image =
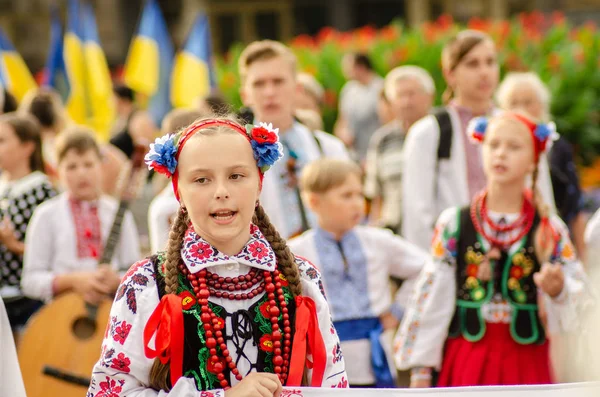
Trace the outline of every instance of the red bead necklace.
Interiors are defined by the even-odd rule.
[[[271,340],[273,344],[273,359],[274,371],[278,376],[282,384],[285,384],[288,374],[291,345],[291,324],[283,290],[280,282],[273,283],[273,279],[279,280],[279,270],[273,272],[265,271],[258,273],[253,270],[247,274],[233,278],[222,278],[204,269],[192,275],[184,265],[180,265],[180,270],[190,281],[201,308],[201,319],[206,335],[206,345],[209,349],[210,356],[208,365],[212,372],[216,374],[221,387],[226,390],[231,387],[224,375],[225,364],[239,382],[243,378],[229,352],[223,333],[224,325],[221,319],[213,312],[208,304],[208,298],[220,292],[221,297],[232,300],[242,300],[251,299],[266,290],[269,305],[270,321],[272,325]],[[255,285],[260,283],[259,287],[247,293],[237,294],[216,290],[208,287],[211,282],[216,289],[216,284],[220,284],[220,288],[226,286],[228,290],[231,285],[237,286],[241,281],[246,288],[234,289],[238,291],[250,288]],[[283,323],[283,336],[278,321],[279,314],[282,313]],[[217,345],[220,349],[221,359],[217,350]]]
[[[491,220],[487,213],[486,200],[487,192],[485,191],[476,196],[471,205],[470,214],[473,224],[477,232],[483,236],[493,247],[500,247],[505,249],[509,248],[515,243],[524,237],[531,229],[535,214],[535,208],[529,199],[525,198],[519,219],[507,225],[499,225]],[[521,228],[521,231],[516,236],[509,240],[502,240],[489,235],[485,230],[483,222],[496,232],[505,233],[513,231]]]

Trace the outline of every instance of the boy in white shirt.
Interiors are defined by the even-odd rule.
[[[302,173],[301,186],[307,204],[317,216],[319,226],[292,240],[288,244],[294,253],[309,260],[320,270],[334,322],[346,360],[346,369],[350,385],[354,387],[394,387],[394,364],[388,366],[391,336],[398,326],[402,310],[391,303],[390,274],[402,279],[415,279],[427,260],[427,254],[416,246],[395,235],[390,230],[358,225],[364,216],[365,201],[362,191],[360,166],[348,160],[322,159],[309,164]]]
[[[99,264],[119,204],[113,199],[101,194],[101,159],[99,147],[91,131],[78,126],[62,133],[56,145],[59,178],[66,191],[36,208],[28,228],[21,286],[26,296],[47,301],[60,294],[73,291],[79,293],[86,302],[95,305],[114,294],[120,282],[122,272],[141,257],[136,227],[129,211],[125,213],[117,246],[111,263]]]

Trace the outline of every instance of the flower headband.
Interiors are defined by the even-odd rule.
[[[278,129],[274,129],[272,124],[261,123],[257,126],[249,124],[244,127],[232,121],[226,120],[212,120],[200,121],[192,124],[179,134],[168,134],[155,140],[150,146],[150,150],[144,158],[148,168],[171,178],[175,195],[178,200],[178,174],[177,170],[178,158],[184,145],[193,134],[201,129],[216,126],[222,126],[230,128],[245,136],[251,144],[254,156],[259,170],[260,183],[261,189],[264,174],[273,164],[283,156],[283,149],[278,136]]]
[[[535,160],[537,162],[541,153],[545,152],[548,140],[555,140],[557,134],[555,124],[551,122],[547,124],[541,123],[536,124],[528,118],[520,114],[512,112],[505,112],[500,116],[512,118],[524,124],[530,132],[533,139]],[[477,117],[471,120],[467,128],[468,134],[471,140],[479,143],[483,142],[486,131],[490,120],[486,117]]]

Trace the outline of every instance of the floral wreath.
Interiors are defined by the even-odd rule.
[[[524,116],[520,114],[512,112],[504,112],[501,116],[515,119],[525,125],[530,132],[534,141],[534,147],[536,162],[538,159],[540,154],[546,151],[548,140],[556,140],[558,136],[555,123],[536,123]],[[489,119],[486,117],[476,117],[469,122],[467,129],[468,135],[472,142],[482,143],[484,139],[489,123]]]
[[[156,139],[154,143],[150,144],[150,150],[145,157],[145,162],[150,170],[153,170],[170,178],[174,176],[177,168],[179,154],[184,143],[193,133],[203,127],[207,127],[211,125],[220,125],[232,127],[236,130],[246,135],[252,147],[255,160],[259,169],[262,173],[266,172],[273,164],[283,156],[283,149],[278,137],[278,129],[274,128],[271,123],[259,123],[258,126],[250,124],[245,125],[245,129],[236,123],[225,120],[211,120],[192,125],[179,134],[168,134]]]
[[[175,195],[179,201],[178,188],[178,177],[177,168],[179,155],[183,147],[189,138],[200,129],[217,126],[222,126],[230,128],[238,132],[248,139],[253,151],[253,155],[259,169],[260,185],[262,189],[262,183],[265,172],[283,156],[283,148],[279,140],[278,129],[273,127],[271,123],[260,123],[256,125],[248,124],[244,127],[234,121],[217,119],[210,119],[193,123],[180,133],[168,134],[156,139],[154,143],[150,144],[150,149],[144,158],[149,170],[153,170],[172,179],[173,188]]]

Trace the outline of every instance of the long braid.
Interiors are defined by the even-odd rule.
[[[165,268],[165,292],[168,294],[174,294],[177,292],[179,280],[179,270],[178,266],[181,261],[181,255],[180,251],[182,243],[189,221],[187,212],[180,207],[170,231],[164,268]],[[170,375],[169,367],[169,363],[163,364],[158,357],[156,358],[150,371],[149,378],[150,387],[158,391],[160,390],[169,391],[170,389],[168,380]]]
[[[543,263],[549,260],[554,249],[554,244],[552,228],[548,223],[542,222],[537,228],[534,234],[534,249],[539,262]],[[543,220],[549,218],[549,207],[545,204],[541,195],[537,188],[537,183],[539,175],[539,168],[537,163],[532,174],[532,200],[540,217]]]
[[[294,256],[284,240],[275,228],[270,221],[268,216],[260,204],[255,208],[255,214],[252,221],[257,225],[274,251],[277,258],[279,271],[285,276],[289,284],[290,290],[294,296],[298,296],[302,294],[301,284],[299,270]]]

